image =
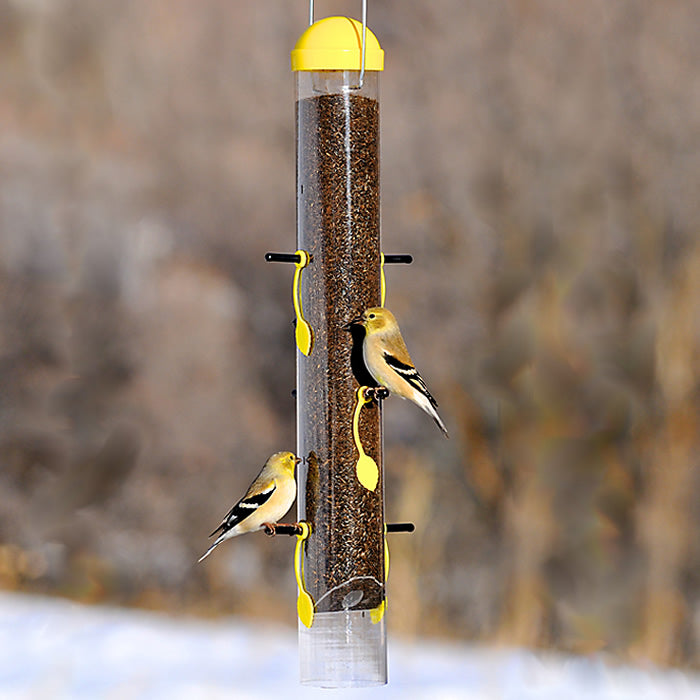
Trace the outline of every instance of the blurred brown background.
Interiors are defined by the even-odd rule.
[[[418,408],[394,399],[384,407],[388,519],[415,521],[417,534],[393,536],[388,624],[393,632],[613,653],[614,657],[700,667],[700,437],[700,15],[696,1],[374,0],[369,21],[387,53],[381,100],[383,249],[416,257],[413,266],[389,268],[387,305],[398,315],[413,356],[438,400],[453,438],[447,442]],[[55,0],[0,0],[0,585],[8,588],[209,615],[231,613],[295,621],[292,540],[255,535],[228,543],[197,567],[209,533],[273,450],[294,448],[294,360],[290,268],[263,263],[264,251],[294,249],[294,94],[288,54],[308,19],[304,0]],[[317,1],[317,14],[359,14],[360,2]]]

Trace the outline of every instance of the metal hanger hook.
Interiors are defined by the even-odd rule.
[[[361,67],[359,79],[359,83],[356,89],[361,89],[364,83],[364,79],[366,58],[366,42],[367,20],[367,8],[368,0],[362,0],[362,39],[361,62]],[[309,27],[314,23],[314,0],[309,0]]]

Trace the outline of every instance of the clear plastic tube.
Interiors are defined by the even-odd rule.
[[[306,458],[298,477],[298,517],[311,523],[312,532],[306,542],[304,569],[306,589],[314,601],[314,621],[309,629],[300,622],[301,684],[329,687],[355,687],[387,683],[386,662],[383,477],[372,492],[358,481],[355,469],[358,458],[352,427],[359,383],[351,365],[353,338],[344,326],[366,308],[380,304],[379,135],[378,72],[366,71],[362,88],[358,88],[360,71],[297,71],[297,247],[308,252],[312,259],[303,272],[300,297],[304,315],[314,334],[314,345],[308,357],[297,351],[297,454]],[[381,407],[372,401],[360,410],[358,431],[364,451],[374,459],[382,475]]]

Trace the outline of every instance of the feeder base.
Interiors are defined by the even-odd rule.
[[[308,628],[299,623],[300,682],[303,685],[328,688],[367,687],[387,684],[387,665],[385,617],[373,624],[370,610],[317,613],[314,617],[312,627]]]

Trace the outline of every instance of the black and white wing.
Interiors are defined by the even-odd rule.
[[[385,351],[383,355],[386,362],[394,371],[418,391],[425,396],[433,407],[437,409],[438,405],[434,398],[430,393],[425,383],[416,368],[399,360],[393,355]]]
[[[225,532],[230,530],[254,512],[271,498],[277,487],[273,479],[267,485],[262,488],[256,488],[257,482],[253,484],[246,495],[234,505],[224,518],[222,522],[209,536],[210,538],[220,532]]]

